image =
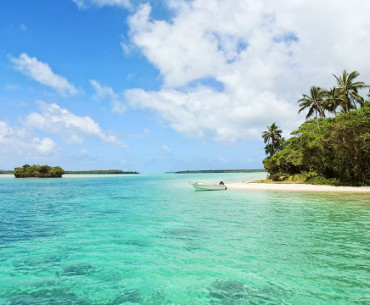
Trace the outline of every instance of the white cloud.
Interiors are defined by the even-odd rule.
[[[37,142],[39,142],[37,145],[38,150],[42,153],[45,154],[47,154],[53,151],[55,147],[56,146],[54,141],[50,138],[44,138],[40,140],[38,139],[37,138]]]
[[[91,85],[93,86],[96,92],[93,97],[94,99],[99,100],[109,100],[110,102],[112,112],[123,114],[126,110],[126,106],[124,102],[122,97],[118,94],[115,93],[111,87],[104,86],[100,85],[97,81],[93,80],[90,80]]]
[[[0,141],[3,141],[8,135],[12,133],[12,129],[9,127],[7,123],[0,121]]]
[[[99,100],[108,98],[113,99],[117,99],[118,97],[118,95],[114,93],[113,89],[110,87],[105,86],[101,86],[98,82],[94,80],[90,80],[91,85],[93,86],[96,92],[94,96],[95,99]]]
[[[161,145],[162,150],[167,153],[171,153],[172,152],[171,148],[170,148],[166,145],[162,144],[164,145]]]
[[[49,65],[40,61],[35,57],[30,57],[25,53],[23,53],[17,58],[9,56],[11,62],[14,64],[14,68],[19,71],[37,81],[42,84],[52,88],[56,90],[62,94],[67,94],[74,95],[78,93],[78,90],[64,77],[54,73],[51,69]]]
[[[91,6],[103,7],[104,6],[117,6],[125,8],[131,8],[131,5],[130,0],[71,0],[80,8],[87,8]]]
[[[163,89],[158,92],[146,92],[141,89],[134,89],[126,92],[126,98],[134,108],[148,108],[153,109],[169,122],[171,127],[177,131],[191,136],[202,137],[207,133],[213,133],[217,141],[234,141],[240,138],[248,139],[261,136],[258,127],[262,124],[258,121],[265,116],[284,118],[287,122],[289,119],[290,106],[286,101],[280,100],[270,92],[263,92],[259,94],[253,94],[254,103],[243,103],[239,100],[247,100],[251,97],[245,89],[240,92],[221,93],[206,87],[197,87],[194,91],[182,92],[172,89]],[[274,106],[275,102],[279,103],[279,107]]]
[[[32,134],[28,129],[22,128],[13,127],[9,126],[6,122],[0,121],[0,151],[3,153],[7,152],[7,153],[11,152],[14,158],[14,155],[29,156],[47,156],[51,154],[56,152],[57,148],[56,144],[52,139],[47,137],[41,138]]]
[[[46,132],[59,135],[62,137],[65,142],[70,144],[81,143],[87,138],[97,138],[104,142],[126,148],[128,147],[125,142],[118,139],[115,135],[104,132],[94,120],[87,116],[83,117],[75,115],[66,109],[62,108],[56,104],[47,104],[43,102],[40,102],[41,113],[35,112],[28,115],[25,122],[25,126],[33,127]]]
[[[122,49],[123,50],[125,55],[129,55],[130,54],[134,51],[135,47],[132,44],[123,42],[122,40],[120,44]]]
[[[345,1],[291,0],[280,2],[272,0],[251,1],[239,0],[225,1],[221,0],[197,1],[174,0],[168,2],[173,12],[172,20],[153,20],[150,4],[144,4],[129,19],[131,43],[140,49],[143,54],[160,72],[164,80],[164,86],[158,91],[135,89],[126,91],[126,100],[134,107],[152,109],[169,122],[170,126],[179,132],[201,137],[205,134],[213,134],[219,141],[231,141],[241,138],[259,137],[267,125],[275,121],[287,131],[297,127],[303,116],[298,117],[297,101],[303,93],[307,93],[311,85],[331,86],[335,83],[331,73],[339,74],[344,70],[360,70],[361,80],[370,83],[370,62],[366,60],[370,44],[368,32],[370,21],[366,13],[370,11],[370,2],[366,0],[355,0],[349,7]],[[217,84],[217,89],[208,83]]]

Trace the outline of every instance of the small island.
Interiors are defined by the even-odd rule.
[[[22,167],[18,167],[14,169],[13,174],[14,174],[16,178],[61,178],[62,176],[65,172],[62,168],[58,166],[54,167],[51,167],[47,165],[30,165],[26,164]]]

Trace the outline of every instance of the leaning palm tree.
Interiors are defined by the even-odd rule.
[[[267,131],[263,131],[262,134],[263,139],[266,144],[265,148],[266,154],[269,153],[271,157],[275,152],[276,152],[281,149],[283,139],[281,135],[282,134],[282,130],[277,126],[275,122],[270,125],[272,126],[267,126]]]
[[[359,103],[362,107],[364,103],[364,99],[358,94],[358,90],[368,87],[364,82],[357,82],[353,81],[360,75],[357,71],[353,71],[349,75],[345,69],[340,77],[333,74],[337,81],[338,87],[344,99],[344,103],[342,107],[342,112],[347,113],[352,109],[356,107],[356,103]]]
[[[325,90],[323,94],[323,99],[322,104],[324,109],[330,112],[335,114],[336,117],[337,115],[336,109],[340,106],[343,108],[345,104],[345,100],[339,88],[334,87],[329,90]]]
[[[310,89],[310,96],[305,94],[303,94],[301,99],[299,100],[298,100],[300,108],[298,113],[308,108],[308,112],[306,116],[306,119],[310,118],[311,116],[315,114],[317,125],[319,128],[318,116],[323,117],[325,117],[324,109],[323,104],[323,100],[325,93],[320,87],[312,86]]]

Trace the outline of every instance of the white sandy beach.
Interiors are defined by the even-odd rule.
[[[297,191],[320,192],[330,192],[363,193],[370,193],[370,187],[366,186],[367,187],[360,187],[338,186],[312,185],[304,184],[276,184],[245,182],[239,183],[233,183],[227,184],[228,189],[232,189],[255,190],[262,190],[285,191]]]

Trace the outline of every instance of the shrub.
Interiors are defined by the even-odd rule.
[[[311,172],[306,172],[306,171],[296,175],[295,174],[292,180],[297,181],[305,182],[319,175],[317,173],[313,171]]]
[[[274,181],[283,181],[288,179],[289,178],[289,174],[283,173],[279,173],[275,174],[269,176],[271,177],[268,177]]]
[[[316,176],[310,179],[306,182],[307,184],[320,185],[329,185],[336,186],[341,185],[341,182],[336,178],[326,178],[322,176]]]

